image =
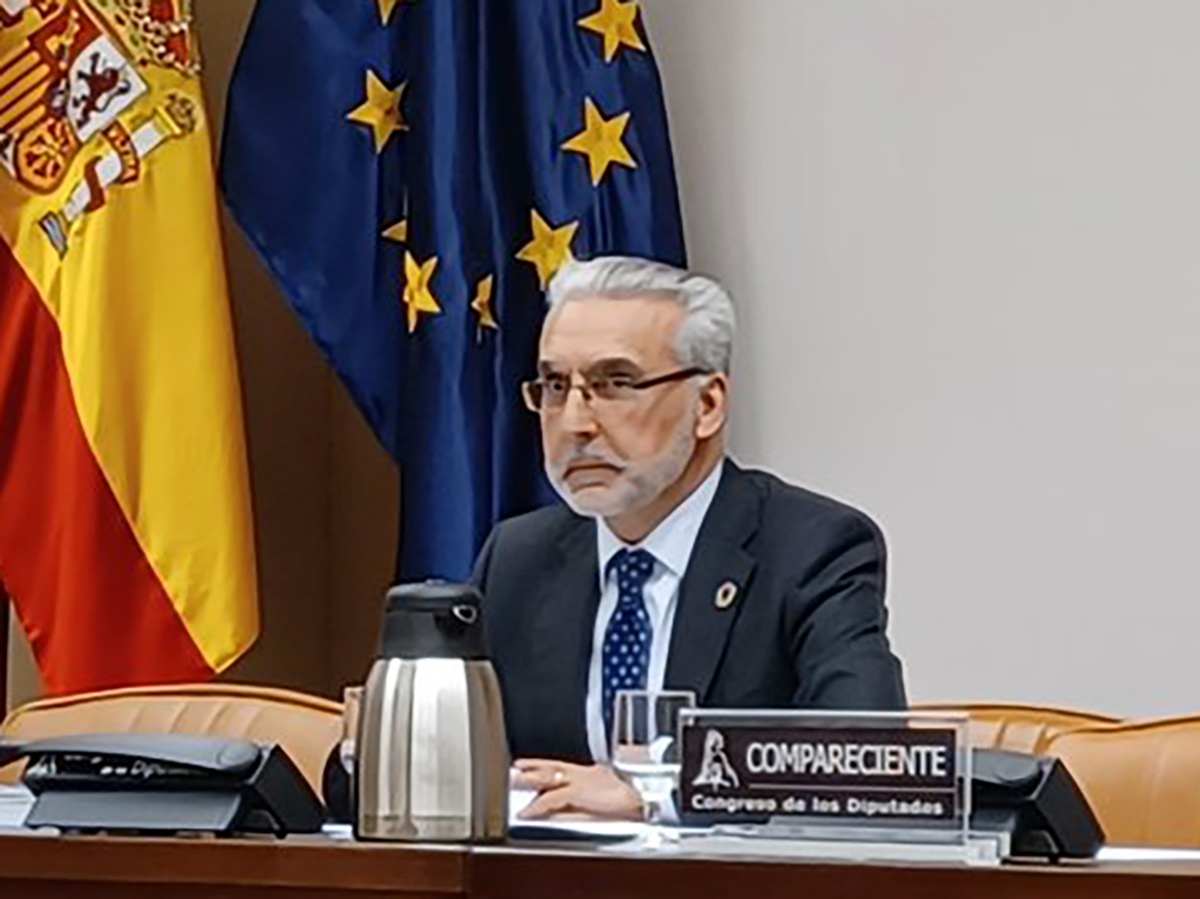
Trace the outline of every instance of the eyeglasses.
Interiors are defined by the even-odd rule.
[[[618,373],[581,373],[583,383],[578,385],[584,399],[590,405],[598,401],[602,403],[617,403],[631,401],[643,390],[671,382],[680,381],[702,374],[709,374],[705,369],[693,367],[639,380],[628,374]],[[521,386],[527,408],[538,413],[557,412],[564,408],[571,390],[576,386],[571,375],[550,373],[536,380],[524,382]]]

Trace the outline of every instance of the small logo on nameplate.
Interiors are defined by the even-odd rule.
[[[718,730],[709,728],[705,732],[703,754],[699,773],[691,782],[693,786],[711,787],[715,793],[723,788],[735,788],[740,786],[740,778],[729,760],[724,747],[725,742],[723,734]]]

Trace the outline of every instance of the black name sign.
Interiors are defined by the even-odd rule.
[[[801,725],[787,726],[777,720],[767,724],[713,722],[712,726],[700,720],[682,729],[681,815],[685,823],[760,822],[777,815],[874,821],[881,824],[907,821],[947,823],[962,817],[958,776],[957,731],[950,727],[850,727]]]

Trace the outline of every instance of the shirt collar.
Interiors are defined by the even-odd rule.
[[[597,541],[600,581],[603,588],[609,563],[614,555],[622,549],[642,548],[651,553],[659,564],[681,579],[685,572],[700,528],[716,493],[724,466],[723,460],[689,496],[672,511],[640,544],[632,545],[625,543],[611,531],[603,519],[597,519]]]

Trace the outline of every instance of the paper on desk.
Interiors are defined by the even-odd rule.
[[[646,829],[646,825],[638,822],[569,820],[557,819],[531,821],[519,818],[518,813],[528,805],[536,795],[535,791],[515,790],[510,792],[510,827],[523,827],[534,826],[543,832],[557,830],[571,834],[591,835],[608,838],[635,837],[642,835]],[[352,826],[345,824],[334,824],[330,823],[323,826],[324,835],[335,840],[353,840]]]
[[[34,801],[33,795],[26,787],[19,785],[0,785],[0,829],[22,828]]]
[[[1146,862],[1161,861],[1200,861],[1200,850],[1132,847],[1106,847],[1101,848],[1097,856],[1098,861]]]
[[[531,820],[520,818],[519,814],[537,795],[536,791],[528,790],[511,790],[509,796],[509,828],[534,826],[541,830],[559,830],[567,834],[577,834],[608,838],[633,838],[645,835],[648,826],[640,821],[590,820],[561,817]]]

